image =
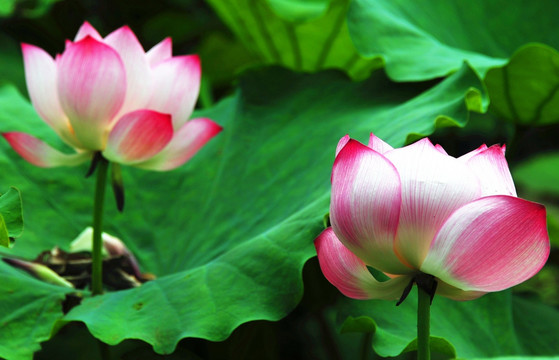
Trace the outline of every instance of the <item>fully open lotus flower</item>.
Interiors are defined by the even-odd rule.
[[[346,136],[340,140],[332,172],[331,227],[322,232],[315,242],[321,268],[326,278],[346,296],[358,299],[398,299],[412,279],[422,273],[434,276],[437,283],[437,294],[459,300],[469,300],[490,292],[499,291],[523,282],[538,272],[547,260],[550,251],[545,209],[542,205],[518,198],[504,155],[504,146],[483,146],[458,158],[447,155],[443,148],[424,139],[403,148],[394,149],[377,137],[371,134],[368,147]],[[390,278],[386,281],[376,281],[367,266],[380,270]]]
[[[104,38],[86,21],[79,30],[73,42],[67,41],[64,52],[54,58],[41,49],[30,44],[22,44],[27,87],[33,105],[42,119],[59,135],[62,140],[77,151],[72,154],[62,153],[34,137],[24,133],[12,132],[3,134],[15,151],[32,164],[44,167],[73,166],[91,159],[94,153],[99,152],[110,161],[152,170],[169,170],[181,165],[194,155],[207,141],[221,131],[221,127],[207,118],[199,118],[188,120],[193,110],[199,91],[201,71],[199,58],[195,55],[173,57],[171,39],[167,38],[145,53],[133,32],[126,26],[119,28]]]

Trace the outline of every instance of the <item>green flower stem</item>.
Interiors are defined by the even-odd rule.
[[[109,162],[101,156],[98,164],[94,202],[93,221],[92,266],[92,295],[98,295],[103,293],[102,270],[102,249],[103,245],[102,240],[103,212],[105,194],[107,173]]]
[[[418,309],[417,332],[417,360],[430,360],[430,315],[431,297],[429,293],[424,290],[421,286],[417,286],[418,290]]]

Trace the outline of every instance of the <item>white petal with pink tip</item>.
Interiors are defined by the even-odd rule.
[[[168,59],[172,57],[172,42],[171,38],[165,38],[164,40],[157,44],[149,50],[146,54],[147,59],[150,66],[152,67],[163,61]]]
[[[173,169],[183,164],[187,161],[212,138],[222,130],[222,127],[211,120],[206,118],[197,118],[189,121],[178,130],[174,134],[172,139],[164,149],[152,158],[144,162],[134,164],[138,167],[151,170],[164,171]]]
[[[477,177],[480,183],[482,192],[481,196],[500,195],[505,195],[516,196],[516,192],[513,180],[506,160],[502,148],[498,145],[494,145],[477,153],[468,159],[466,163],[472,171]]]
[[[488,147],[485,145],[487,144],[484,144],[482,145],[476,149],[459,157],[458,159],[462,161],[467,162],[470,158],[487,149]]]
[[[57,89],[57,69],[54,60],[43,50],[32,45],[22,44],[22,49],[24,60],[27,87],[33,106],[42,118],[67,144],[76,147],[80,147],[79,143],[71,131],[69,122],[60,105]]]
[[[103,41],[101,36],[97,31],[89,22],[85,21],[81,26],[78,31],[74,39],[74,43],[81,40],[87,36],[90,36],[95,39],[99,41]]]
[[[409,283],[411,278],[407,276],[394,277],[384,282],[380,282],[373,277],[365,264],[339,241],[331,228],[326,228],[315,240],[315,245],[321,269],[326,278],[346,296],[357,299],[377,299],[394,300],[399,298],[402,294],[404,289]]]
[[[108,138],[107,146],[103,153],[106,158],[112,161],[124,164],[131,164],[143,161],[152,157],[158,153],[169,143],[173,136],[173,130],[170,115],[164,114],[149,110],[139,110],[126,114],[119,120],[111,131]]]
[[[464,163],[452,157],[445,155],[435,148],[428,139],[423,139],[411,145],[387,152],[385,156],[392,162],[398,171],[401,183],[402,201],[398,234],[395,244],[396,251],[401,256],[414,268],[419,268],[437,231],[451,213],[463,205],[479,197],[481,191],[477,179]]]
[[[346,134],[345,136],[340,139],[337,145],[335,153],[335,155],[336,157],[343,148],[349,141],[350,139],[349,135]]]
[[[22,157],[31,164],[41,167],[73,166],[81,164],[92,157],[92,152],[83,152],[72,154],[65,154],[53,148],[44,142],[32,136],[25,133],[13,132],[8,133],[2,133],[3,137],[7,140],[12,148]]]
[[[330,218],[333,230],[342,243],[366,263],[382,271],[394,274],[404,274],[412,271],[400,262],[393,249],[400,211],[400,180],[396,169],[384,156],[354,140],[349,140],[337,156],[332,170],[332,196],[330,210]]]
[[[87,150],[100,150],[104,148],[110,122],[122,106],[125,97],[126,85],[126,78],[124,66],[117,52],[110,47],[87,36],[82,40],[73,44],[63,53],[58,64],[58,87],[61,105],[68,117],[78,140]]]
[[[378,137],[371,133],[369,138],[368,147],[376,151],[381,154],[383,154],[391,150],[393,150],[393,147],[388,144]]]
[[[470,291],[498,291],[508,288],[526,280],[538,272],[545,263],[549,254],[549,238],[547,233],[545,208],[541,205],[511,196],[496,195],[479,199],[459,208],[444,224],[437,234],[421,267],[422,271],[438,277],[447,283],[460,289]]]
[[[171,114],[175,130],[179,129],[188,119],[192,113],[199,93],[201,71],[199,58],[195,55],[185,56],[174,57],[161,62],[153,68],[153,83],[152,96],[146,107],[161,112]]]
[[[104,39],[104,43],[112,47],[120,56],[125,68],[126,74],[126,96],[123,104],[119,112],[115,117],[115,119],[130,111],[144,108],[151,95],[152,90],[151,81],[152,83],[151,70],[149,65],[142,46],[134,34],[129,27],[125,26],[114,31]]]

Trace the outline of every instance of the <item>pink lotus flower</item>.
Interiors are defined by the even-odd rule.
[[[22,44],[27,86],[33,105],[43,120],[59,135],[62,140],[77,151],[72,154],[62,153],[34,137],[24,133],[12,132],[3,134],[15,151],[32,164],[43,167],[74,166],[91,159],[94,152],[99,152],[110,161],[152,170],[169,170],[181,165],[189,159],[210,139],[221,131],[221,127],[206,117],[189,120],[198,96],[201,72],[199,58],[195,55],[173,57],[171,39],[167,38],[145,53],[133,32],[126,26],[119,28],[104,38],[86,21],[79,30],[73,42],[67,41],[65,51],[54,59],[43,50],[32,45]]]
[[[331,227],[322,232],[315,241],[320,266],[326,278],[346,296],[358,299],[398,299],[413,278],[421,272],[435,277],[438,284],[437,294],[458,300],[469,300],[490,292],[499,291],[523,282],[537,273],[547,260],[550,251],[545,208],[541,205],[518,198],[504,155],[505,146],[483,146],[458,158],[447,155],[443,148],[424,139],[403,148],[394,149],[371,133],[368,147],[346,136],[340,140],[332,172]],[[371,275],[367,265],[385,273],[390,279],[384,282],[378,281]]]

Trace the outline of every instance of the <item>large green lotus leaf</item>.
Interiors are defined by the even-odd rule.
[[[40,349],[40,342],[46,341],[51,337],[54,325],[61,316],[61,305],[66,295],[73,290],[53,285],[37,280],[20,270],[15,269],[8,265],[4,261],[0,261],[0,330],[1,337],[0,346],[0,358],[14,360],[31,359],[34,352]]]
[[[512,296],[510,291],[486,295],[473,301],[458,302],[441,297],[435,297],[431,310],[431,323],[432,349],[447,356],[463,358],[480,357],[493,357],[509,355],[554,355],[559,353],[559,343],[556,338],[559,331],[559,311],[543,304]],[[395,356],[407,351],[415,349],[417,312],[417,297],[415,287],[411,294],[398,308],[394,302],[373,300],[369,301],[358,301],[344,298],[340,318],[347,318],[342,326],[342,332],[373,332],[373,347],[380,356]]]
[[[491,101],[491,110],[504,119],[524,126],[545,125],[559,122],[559,53],[554,49],[544,45],[530,44],[517,51],[505,66],[491,69],[487,73],[485,81]]]
[[[349,0],[315,0],[311,1],[291,0],[208,0],[217,13],[243,43],[266,63],[282,65],[293,69],[313,72],[330,68],[342,69],[354,78],[365,79],[372,70],[382,67],[382,62],[378,59],[366,60],[356,50],[349,35],[346,20],[347,9],[349,4]]]
[[[94,336],[111,345],[132,337],[152,344],[158,353],[171,353],[181,338],[196,337],[215,341],[224,340],[239,324],[256,319],[278,320],[294,308],[302,294],[301,270],[305,261],[314,255],[313,239],[322,230],[322,218],[329,208],[330,176],[336,143],[346,133],[364,142],[372,130],[394,146],[402,146],[409,134],[430,134],[437,125],[465,125],[469,109],[484,103],[475,87],[481,88],[479,78],[465,65],[458,73],[426,91],[421,84],[392,84],[380,71],[365,82],[351,82],[342,72],[332,71],[312,75],[296,74],[280,67],[251,71],[242,78],[239,92],[214,108],[195,115],[209,117],[224,125],[224,131],[215,138],[187,164],[171,172],[159,173],[124,167],[123,174],[127,197],[124,214],[118,214],[110,200],[106,210],[105,230],[121,238],[138,258],[143,270],[157,275],[157,279],[137,288],[85,299],[60,321],[83,321]],[[25,163],[2,141],[0,159],[3,179],[20,187],[25,196],[26,232],[10,253],[31,257],[56,245],[64,248],[90,221],[93,179],[83,179],[88,165],[72,168],[42,169]],[[21,121],[6,124],[3,132],[23,125]],[[29,132],[36,128],[36,121],[31,118]],[[24,106],[19,99],[11,103]],[[20,291],[35,292],[30,287]],[[49,132],[40,132],[47,139]]]
[[[559,38],[556,34],[556,20],[559,16],[559,4],[553,0],[545,0],[534,2],[519,0],[474,1],[447,0],[353,0],[348,13],[349,31],[357,49],[362,55],[372,59],[381,58],[386,62],[386,70],[390,77],[399,81],[413,81],[429,79],[448,75],[459,68],[465,59],[483,76],[489,68],[504,64],[516,49],[529,42],[541,42],[555,47],[559,45]]]

